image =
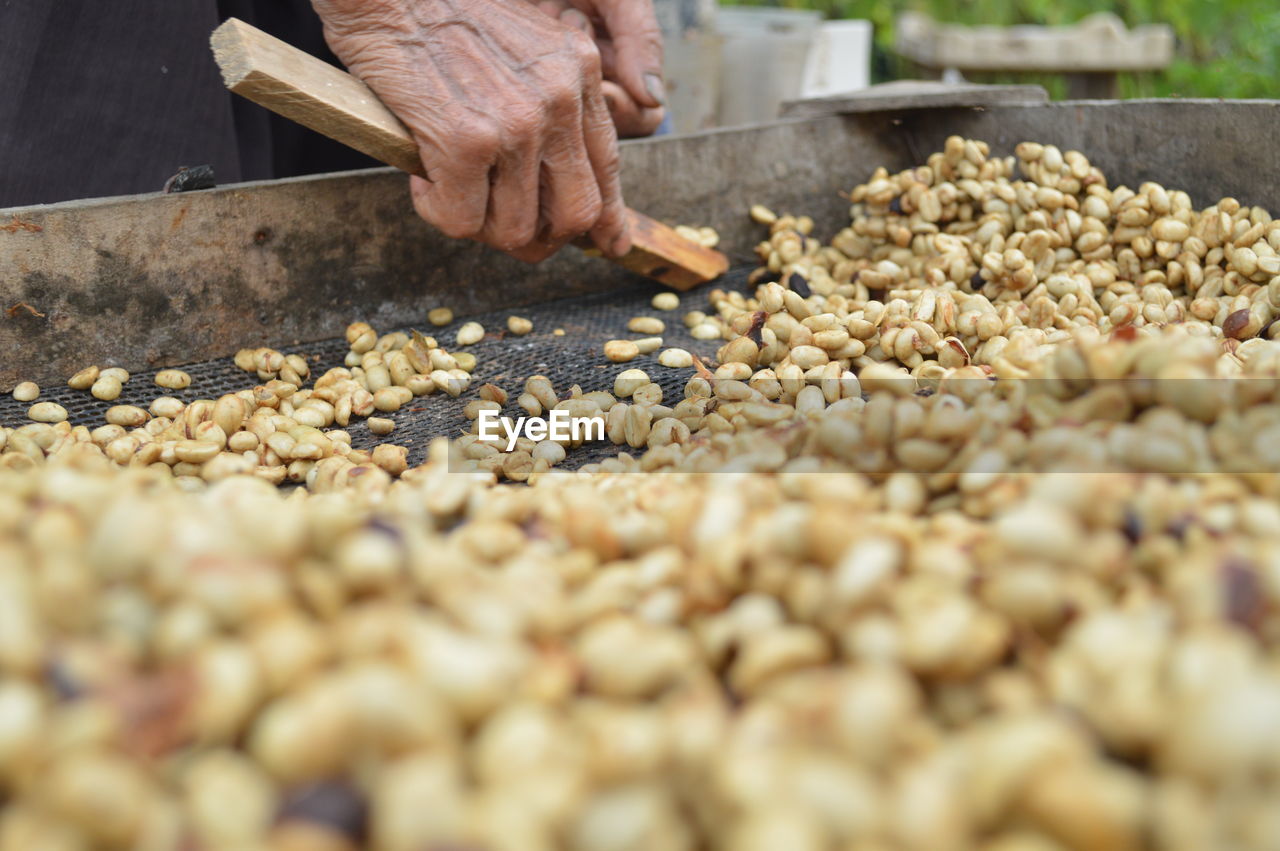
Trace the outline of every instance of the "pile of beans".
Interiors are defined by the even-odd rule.
[[[406,470],[396,449],[357,454],[332,428],[373,412],[376,393],[424,378],[435,388],[468,392],[469,372],[430,338],[386,336],[353,324],[347,366],[315,379],[264,349],[237,357],[263,384],[241,394],[148,414],[152,439],[47,421],[0,432],[0,849],[495,849],[812,851],[1188,851],[1280,848],[1280,343],[1271,340],[1280,301],[1280,223],[1229,199],[1197,212],[1185,194],[1152,184],[1116,189],[1080,153],[1027,143],[1000,160],[982,143],[955,138],[918,169],[874,176],[851,192],[851,224],[823,246],[804,216],[752,210],[768,232],[753,293],[714,292],[684,323],[721,346],[713,363],[659,343],[603,389],[561,388],[536,375],[519,387],[480,386],[466,408],[538,415],[557,409],[599,420],[624,453],[576,473],[555,469],[573,447],[521,438],[511,450],[471,434],[434,443],[424,466]],[[681,398],[667,398],[649,370],[691,370]],[[196,460],[189,443],[219,440],[253,445]],[[310,486],[282,493],[264,465]],[[637,317],[626,332],[663,333],[656,317]],[[169,441],[191,459],[165,463]]]

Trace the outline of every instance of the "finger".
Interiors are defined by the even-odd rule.
[[[532,147],[501,158],[494,172],[492,186],[489,195],[485,226],[480,236],[483,241],[506,252],[529,244],[537,235],[539,215],[539,170],[540,156]]]
[[[544,156],[541,207],[542,218],[547,224],[546,236],[552,240],[574,238],[591,230],[598,223],[602,210],[602,195],[581,132],[582,122],[579,118],[575,126],[567,127],[556,135]]]
[[[557,240],[549,241],[537,239],[528,245],[505,252],[515,258],[528,263],[538,263],[557,253],[567,242],[567,240]]]
[[[568,0],[540,0],[535,4],[539,10],[548,16],[554,18],[558,18],[560,14],[570,7]]]
[[[574,84],[558,92],[554,100],[547,128],[549,136],[543,150],[541,208],[542,217],[548,226],[547,236],[551,239],[572,238],[589,231],[597,224],[601,211],[601,196],[584,137],[584,108],[588,93],[593,92],[598,101],[600,88],[599,54],[590,38],[580,32],[566,29],[566,48],[572,51],[578,66],[578,77]]]
[[[597,4],[615,53],[616,78],[633,98],[643,106],[653,108],[665,105],[666,94],[662,71],[663,61],[663,43],[651,0],[623,0],[625,1]]]
[[[479,238],[484,228],[489,202],[490,187],[487,169],[471,172],[453,172],[428,168],[431,182],[417,176],[411,176],[410,183],[411,195],[415,209],[422,218],[452,238]]]
[[[584,100],[583,123],[583,138],[601,200],[601,209],[599,217],[591,232],[594,243],[610,256],[621,256],[630,249],[630,238],[627,232],[627,220],[619,175],[620,165],[616,132],[599,84],[591,82]]]
[[[661,124],[665,115],[665,108],[649,108],[640,106],[620,86],[606,79],[602,84],[602,91],[619,138],[632,138],[652,135]]]
[[[575,8],[565,8],[558,16],[561,23],[583,32],[589,36],[594,37],[595,33],[593,25],[587,16],[582,12]]]
[[[602,37],[595,37],[595,43],[601,58],[601,66],[603,79],[614,80],[618,79],[617,75],[616,52],[610,39]]]

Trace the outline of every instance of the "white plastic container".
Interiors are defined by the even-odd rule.
[[[721,64],[721,39],[715,29],[717,6],[716,0],[654,0],[654,10],[665,41],[664,64],[668,112],[673,133],[689,133],[716,127]]]
[[[665,36],[664,72],[667,89],[667,104],[675,133],[688,133],[717,127],[721,68],[721,40],[717,32],[690,30]]]
[[[816,33],[806,64],[800,96],[804,98],[822,97],[866,88],[870,83],[870,65],[872,45],[873,24],[866,20],[823,21]]]
[[[720,126],[732,126],[772,121],[777,117],[780,103],[800,96],[810,47],[822,19],[821,12],[770,8],[721,6],[716,13],[716,27],[722,38],[722,55],[718,117]]]

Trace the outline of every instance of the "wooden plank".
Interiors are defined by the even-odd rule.
[[[212,48],[228,89],[301,124],[408,173],[426,177],[413,135],[364,83],[353,76],[251,26],[234,17],[221,24],[211,37]],[[669,226],[629,209],[633,248],[625,257],[605,259],[683,291],[720,276],[729,266],[724,254],[683,238]],[[589,238],[575,241],[579,247],[592,247]]]
[[[685,291],[718,277],[728,270],[729,260],[722,252],[706,248],[680,236],[670,227],[628,207],[627,214],[633,247],[627,254],[613,260],[619,265],[629,270],[661,282],[677,290]],[[603,256],[586,237],[574,243],[592,256]]]
[[[1007,106],[1037,106],[1049,102],[1046,90],[1036,85],[987,85],[917,80],[902,80],[871,86],[864,89],[818,98],[790,101],[783,104],[781,114],[785,118],[808,118],[826,115],[900,111],[904,110],[971,107],[980,108]]]
[[[1173,61],[1174,37],[1172,27],[1164,24],[1145,25],[1129,29],[1112,13],[1098,13],[1084,18],[1071,26],[966,26],[936,22],[924,13],[906,12],[897,18],[895,51],[926,68],[968,71],[1052,72],[1075,73],[1162,70]]]
[[[395,115],[390,112],[363,82],[343,71],[233,17],[215,29],[210,43],[228,89],[288,118],[354,148],[382,162],[412,174],[425,176],[416,141]]]

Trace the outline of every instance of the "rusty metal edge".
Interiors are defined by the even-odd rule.
[[[89,362],[114,363],[135,369],[184,363],[232,353],[244,345],[289,345],[333,336],[355,318],[386,326],[423,322],[428,309],[445,303],[461,315],[619,287],[638,280],[611,265],[571,250],[532,268],[478,245],[446,239],[413,216],[403,176],[389,168],[228,186],[205,192],[86,200],[0,211],[0,390],[21,380],[60,378]],[[922,161],[952,133],[989,140],[997,152],[1009,153],[1018,140],[1034,139],[1084,151],[1119,183],[1152,180],[1188,190],[1200,205],[1231,194],[1248,204],[1275,205],[1280,189],[1280,148],[1271,144],[1280,101],[1157,100],[1118,102],[1058,102],[1042,106],[937,109],[798,119],[622,144],[623,178],[628,203],[665,222],[714,225],[735,262],[749,262],[760,231],[744,214],[752,202],[812,215],[829,232],[840,224],[848,204],[839,196],[881,164],[897,170]]]

